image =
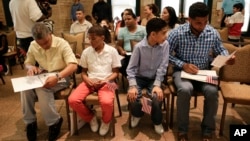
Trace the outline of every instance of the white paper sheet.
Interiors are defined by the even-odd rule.
[[[215,58],[211,64],[212,66],[220,68],[225,65],[228,60],[235,54],[237,50],[235,51],[228,56],[219,55]]]
[[[219,78],[218,77],[215,70],[199,70],[197,74],[191,74],[184,71],[181,71],[181,78],[189,79],[203,82],[207,82],[207,76],[211,76],[215,78]]]
[[[41,74],[32,76],[28,76],[16,78],[12,78],[11,80],[14,91],[14,92],[18,92],[32,89],[42,87],[44,84],[46,80],[49,76],[54,76],[57,74],[55,73],[45,73]],[[66,82],[66,80],[64,79],[61,80],[57,82],[59,83],[62,82]]]

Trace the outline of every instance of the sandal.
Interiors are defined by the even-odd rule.
[[[178,141],[188,141],[188,135],[185,133],[182,133],[178,134]]]

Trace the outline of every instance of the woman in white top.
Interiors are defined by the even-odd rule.
[[[161,15],[161,18],[166,21],[168,26],[166,27],[168,27],[167,36],[167,38],[171,30],[179,26],[178,16],[177,18],[176,13],[173,7],[168,6],[164,8]]]

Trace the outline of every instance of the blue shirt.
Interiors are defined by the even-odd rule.
[[[76,15],[76,11],[80,9],[84,10],[84,9],[83,5],[79,2],[77,4],[73,4],[71,7],[71,18],[74,22],[75,21],[77,20]]]
[[[233,14],[233,5],[237,3],[242,3],[244,8],[245,6],[245,0],[223,0],[222,7],[222,8],[224,12],[224,14]]]
[[[136,44],[130,59],[129,64],[126,71],[127,71],[128,76],[127,76],[129,83],[130,86],[135,86],[137,85],[136,81],[136,77],[142,77],[155,80],[153,85],[160,86],[162,81],[164,80],[164,78],[168,64],[169,58],[169,45],[167,41],[165,41],[161,44],[153,46],[149,45],[146,36],[143,40]]]
[[[177,68],[181,69],[185,62],[186,63],[190,63],[195,65],[200,69],[209,69],[211,60],[209,55],[213,52],[213,54],[217,55],[221,54],[222,55],[228,55],[228,51],[223,47],[220,37],[219,33],[212,27],[210,25],[206,25],[206,26],[200,35],[197,38],[192,32],[191,34],[190,24],[186,23],[173,30],[172,31],[169,35],[168,40],[170,47],[170,62],[176,66]],[[175,53],[174,55],[172,54]]]

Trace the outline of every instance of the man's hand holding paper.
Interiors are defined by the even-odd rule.
[[[235,62],[235,55],[234,54],[238,51],[236,50],[228,56],[226,56],[218,55],[211,64],[212,66],[220,68],[225,65],[233,65]]]

